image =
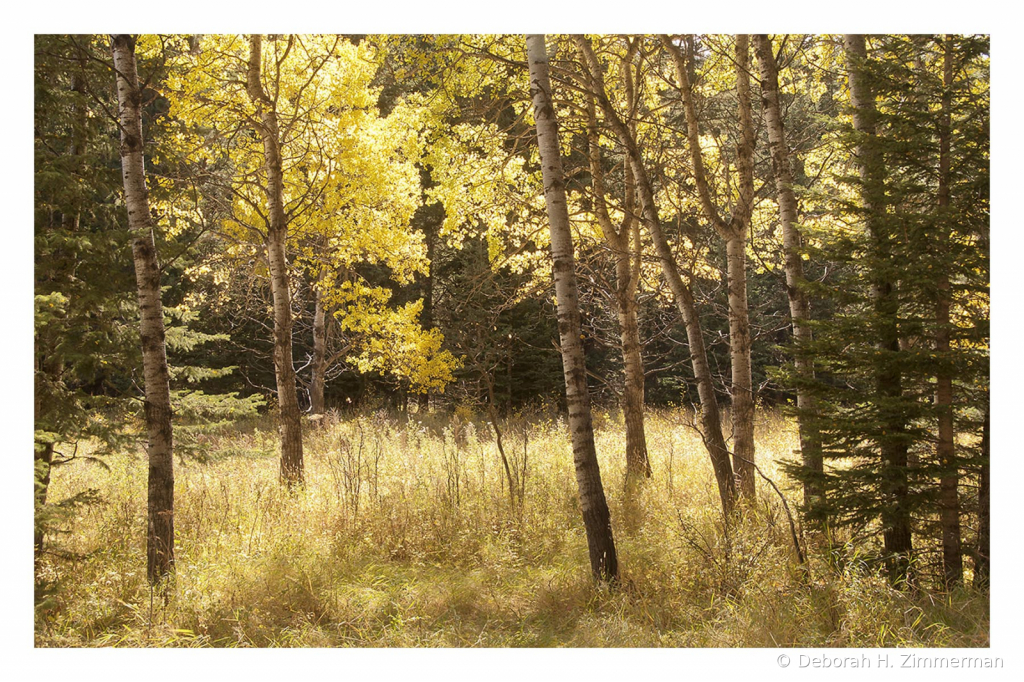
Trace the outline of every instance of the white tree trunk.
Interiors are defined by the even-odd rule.
[[[617,580],[618,568],[609,512],[602,484],[595,447],[583,349],[580,338],[580,318],[574,266],[574,248],[569,220],[555,110],[552,102],[545,37],[541,35],[530,35],[526,38],[532,96],[548,218],[550,226],[552,263],[557,301],[558,323],[576,477],[587,536],[592,570],[596,577],[603,580]]]
[[[793,333],[798,349],[793,363],[802,383],[809,383],[814,377],[813,363],[809,355],[799,350],[811,342],[810,309],[800,250],[802,239],[798,226],[798,206],[793,187],[793,181],[779,98],[778,73],[773,50],[768,35],[755,35],[755,49],[760,67],[763,108],[767,129],[779,208],[779,215],[783,236],[784,266]],[[806,386],[797,389],[797,402],[802,459],[807,479],[804,485],[804,501],[808,509],[820,505],[823,500],[823,492],[820,480],[823,475],[823,465],[820,442],[820,435],[807,416],[814,408],[813,398]]]
[[[283,172],[277,116],[273,101],[267,95],[262,84],[261,67],[262,37],[254,34],[250,39],[250,53],[247,75],[247,91],[258,112],[260,124],[256,126],[263,143],[269,221],[267,237],[267,254],[270,273],[274,316],[274,353],[278,400],[281,413],[281,479],[288,486],[302,483],[304,474],[302,434],[292,347],[292,325],[290,281],[286,255],[287,225],[283,202]]]
[[[708,181],[699,140],[700,133],[690,78],[690,66],[678,46],[666,35],[660,36],[662,44],[673,59],[686,118],[688,144],[699,198],[705,216],[726,243],[730,338],[732,416],[734,440],[734,466],[743,494],[750,499],[755,495],[754,467],[755,449],[753,425],[754,421],[754,408],[751,363],[751,341],[747,295],[745,250],[749,223],[753,208],[753,167],[754,133],[750,97],[748,36],[741,34],[736,37],[735,57],[739,111],[740,142],[737,152],[737,169],[739,176],[739,198],[732,217],[727,221],[722,218],[715,204]]]
[[[161,298],[160,275],[149,207],[144,162],[144,142],[142,126],[142,93],[138,83],[134,36],[116,34],[113,38],[112,50],[116,79],[121,137],[120,150],[123,180],[136,277],[140,317],[140,336],[143,360],[149,468],[148,495],[147,576],[152,585],[173,570],[174,550],[173,504],[174,500],[173,451],[169,379],[166,357],[164,324]]]
[[[632,216],[635,191],[631,172],[626,168],[626,218],[618,229],[612,223],[606,206],[606,192],[593,97],[588,100],[588,148],[592,182],[593,208],[604,238],[615,259],[616,284],[615,299],[620,335],[620,347],[624,369],[624,387],[621,402],[626,432],[626,473],[627,483],[635,479],[650,477],[651,471],[647,449],[644,425],[644,384],[645,380],[638,321],[636,294],[639,282],[640,264],[639,222]]]
[[[728,449],[721,429],[721,417],[696,306],[690,287],[683,282],[678,265],[662,230],[652,187],[640,155],[636,140],[618,116],[607,96],[600,65],[589,42],[583,36],[576,36],[576,44],[588,68],[593,93],[601,107],[609,124],[626,151],[629,164],[635,179],[640,201],[641,216],[651,235],[664,277],[675,300],[686,329],[693,370],[697,383],[701,409],[702,433],[714,470],[724,511],[728,514],[733,510],[735,498],[735,483]]]

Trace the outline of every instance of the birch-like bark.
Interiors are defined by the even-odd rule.
[[[807,386],[814,378],[813,362],[808,354],[799,350],[811,342],[810,308],[800,251],[802,239],[798,226],[798,212],[779,96],[778,71],[771,42],[766,34],[754,36],[755,48],[760,67],[763,110],[766,122],[783,236],[784,266],[793,333],[798,349],[793,362],[802,385],[797,390],[798,423],[803,467],[805,471],[804,496],[805,506],[810,509],[820,506],[824,499],[822,486],[823,468],[820,434],[807,415],[811,414],[815,405]]]
[[[885,210],[885,171],[877,134],[877,110],[874,95],[865,71],[867,57],[865,36],[858,34],[849,34],[844,37],[849,73],[849,81],[854,127],[860,136],[855,158],[861,176],[861,193],[866,215],[866,223],[871,239],[872,295],[878,335],[875,346],[884,354],[899,352],[898,305],[893,283],[877,264],[891,259],[891,237],[881,217]],[[887,437],[881,441],[883,513],[882,520],[885,551],[890,557],[888,564],[891,577],[898,580],[907,575],[912,547],[912,539],[908,501],[909,489],[907,471],[908,449],[905,439],[898,437],[905,431],[906,425],[898,409],[882,407],[882,420]],[[902,395],[902,375],[895,363],[878,361],[875,371],[876,392],[883,403],[897,403]]]
[[[262,84],[262,36],[253,34],[250,38],[250,52],[247,73],[247,92],[257,111],[260,121],[255,127],[263,142],[269,222],[267,236],[267,254],[270,273],[274,316],[274,357],[278,399],[281,415],[281,439],[282,447],[280,473],[281,479],[288,486],[303,483],[303,446],[292,345],[292,324],[290,282],[286,254],[287,222],[284,210],[283,172],[278,123],[274,100],[269,97]]]
[[[149,206],[144,163],[144,142],[142,126],[142,93],[139,86],[135,56],[135,37],[121,34],[113,36],[112,50],[119,110],[121,164],[140,310],[140,336],[143,362],[145,399],[144,407],[148,438],[147,575],[150,584],[155,584],[172,571],[174,559],[174,529],[173,518],[174,484],[171,409],[160,282],[160,274]]]
[[[736,35],[735,55],[740,136],[736,162],[739,179],[739,196],[733,214],[728,221],[723,218],[715,205],[705,168],[699,140],[700,134],[690,77],[693,55],[685,56],[666,34],[659,38],[673,60],[686,116],[687,136],[694,176],[703,213],[726,244],[730,339],[731,385],[734,467],[743,495],[752,499],[755,493],[755,473],[754,410],[751,353],[751,345],[746,278],[746,244],[754,198],[753,173],[754,131],[750,96],[748,35]]]
[[[548,60],[544,34],[533,34],[526,37],[531,90],[542,170],[546,205],[550,228],[553,271],[557,301],[557,313],[570,428],[576,476],[588,543],[592,571],[599,580],[617,580],[618,569],[609,511],[604,493],[595,447],[584,355],[580,335],[580,318],[574,264],[574,247],[570,227],[556,117],[548,72]]]
[[[947,365],[942,365],[936,376],[935,404],[938,414],[936,453],[943,472],[940,478],[940,523],[942,532],[943,570],[946,585],[951,586],[962,581],[963,573],[959,495],[958,491],[959,473],[955,447],[952,374]],[[943,41],[943,88],[941,98],[939,137],[940,151],[937,201],[940,225],[938,232],[942,243],[938,246],[942,253],[949,250],[949,229],[946,221],[950,199],[949,192],[953,66],[953,38],[947,34]],[[935,348],[941,360],[949,355],[951,344],[951,290],[948,272],[943,266],[938,268]]]
[[[323,296],[319,288],[314,287],[315,307],[313,327],[313,356],[311,366],[310,393],[311,415],[322,416],[325,412],[324,396],[325,388],[325,378],[327,367],[327,355],[328,335],[330,327]]]
[[[715,474],[724,511],[728,516],[734,507],[736,490],[728,449],[721,429],[721,417],[696,305],[689,286],[683,282],[675,257],[662,230],[652,185],[641,158],[636,140],[614,109],[607,95],[600,64],[588,40],[581,36],[575,36],[575,43],[587,66],[592,91],[605,116],[607,122],[626,151],[628,162],[633,174],[640,202],[641,216],[650,233],[663,274],[683,319],[701,406],[701,431]]]
[[[593,98],[588,98],[588,148],[592,182],[594,212],[606,243],[615,258],[616,285],[615,300],[620,333],[620,350],[623,360],[625,382],[621,401],[626,431],[626,482],[651,476],[644,426],[644,384],[645,380],[638,323],[636,294],[639,282],[639,260],[636,256],[639,248],[639,225],[633,214],[634,193],[632,175],[627,166],[625,219],[618,229],[612,222],[607,210],[604,177]]]

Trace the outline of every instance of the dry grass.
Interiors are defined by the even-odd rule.
[[[176,470],[177,571],[164,596],[152,594],[145,581],[145,463],[140,452],[109,459],[110,471],[82,461],[55,470],[50,497],[57,502],[87,488],[99,488],[104,503],[82,509],[67,534],[54,539],[55,546],[81,555],[77,560],[46,558],[39,574],[56,588],[37,610],[37,646],[755,646],[985,646],[988,642],[988,594],[966,591],[945,595],[898,592],[870,571],[827,566],[811,542],[809,581],[796,565],[786,519],[775,493],[762,484],[759,503],[725,534],[707,456],[682,411],[652,412],[647,424],[654,478],[631,496],[623,489],[624,430],[616,415],[598,414],[597,443],[623,575],[620,589],[601,588],[591,581],[565,425],[557,420],[520,421],[505,425],[506,450],[521,472],[526,451],[524,503],[510,500],[492,433],[465,409],[450,421],[436,415],[402,424],[383,414],[328,418],[306,432],[306,489],[290,495],[277,484],[276,433],[270,421],[210,438],[206,463],[189,462]],[[795,427],[775,414],[762,413],[757,435],[760,466],[796,502],[798,494],[777,467],[796,447]]]

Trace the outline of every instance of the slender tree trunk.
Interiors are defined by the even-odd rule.
[[[635,294],[621,289],[622,276],[627,276],[622,267],[622,262],[626,260],[626,269],[631,258],[627,255],[617,257],[617,279],[618,283],[617,302],[620,333],[620,345],[624,366],[625,381],[623,391],[622,404],[626,433],[626,448],[627,478],[647,478],[652,475],[646,443],[644,420],[644,405],[645,377],[641,349]]]
[[[734,459],[734,465],[741,491],[746,498],[753,499],[755,494],[755,477],[754,402],[751,355],[752,340],[750,330],[746,275],[746,244],[754,202],[753,159],[755,140],[750,89],[749,36],[740,33],[736,38],[735,49],[740,140],[737,151],[737,169],[739,177],[739,200],[729,227],[727,242],[727,270],[729,281],[729,314],[732,381],[731,385]]]
[[[422,212],[422,226],[429,271],[422,276],[422,291],[423,307],[420,317],[421,325],[424,330],[429,330],[435,327],[433,311],[434,287],[434,264],[436,245],[440,224],[444,217],[443,206],[437,205],[423,205],[417,210]],[[418,412],[422,414],[429,410],[430,394],[428,390],[418,394]],[[429,181],[429,174],[421,172],[421,176],[426,175]],[[428,182],[423,182],[425,188]]]
[[[884,181],[885,173],[876,130],[877,113],[874,95],[864,70],[867,59],[865,37],[859,34],[849,34],[844,37],[849,67],[849,78],[854,127],[861,137],[855,159],[860,171],[862,200],[866,211],[866,222],[871,238],[870,266],[875,269],[871,274],[878,349],[883,355],[899,353],[898,302],[893,283],[877,264],[888,262],[892,256],[890,231],[881,218],[886,208]],[[907,576],[912,549],[912,536],[908,504],[909,486],[907,470],[908,460],[908,447],[902,435],[907,427],[898,407],[889,407],[902,397],[902,374],[897,363],[878,359],[875,371],[881,418],[886,435],[880,442],[883,505],[882,520],[885,549],[890,558],[888,563],[890,574],[897,581]]]
[[[322,416],[325,412],[324,396],[325,386],[325,376],[327,368],[327,358],[326,354],[328,341],[329,325],[322,292],[316,287],[314,291],[315,301],[315,308],[313,330],[313,359],[311,365],[310,397],[311,407],[310,411],[312,415]]]
[[[746,238],[732,235],[726,242],[729,308],[730,354],[732,377],[731,394],[732,398],[731,413],[733,428],[734,467],[741,492],[748,500],[755,496],[755,476],[754,407],[752,383],[751,340],[748,310],[746,278]]]
[[[984,418],[981,447],[981,464],[979,480],[979,523],[977,547],[974,570],[974,587],[987,588],[989,584],[990,572],[990,405],[986,404]]]
[[[174,533],[173,516],[174,484],[171,409],[159,269],[149,206],[144,163],[144,142],[142,126],[142,93],[138,84],[134,36],[117,35],[113,37],[112,51],[116,78],[121,134],[120,152],[140,311],[140,335],[143,361],[149,468],[148,499],[147,577],[152,585],[172,571],[174,558]]]
[[[721,429],[721,417],[696,306],[691,290],[682,280],[675,258],[661,228],[652,186],[642,161],[636,141],[619,117],[607,96],[600,65],[589,42],[583,36],[575,36],[576,44],[587,65],[594,94],[616,136],[625,149],[639,195],[642,218],[651,235],[662,270],[684,322],[701,406],[701,432],[713,466],[724,511],[728,516],[734,507],[736,491],[728,449]]]
[[[959,472],[954,439],[953,389],[952,373],[944,360],[950,353],[951,307],[950,282],[947,269],[940,265],[937,285],[935,349],[940,359],[940,369],[936,377],[935,405],[938,412],[938,437],[936,445],[937,458],[943,471],[940,480],[940,511],[942,535],[944,577],[947,585],[959,584],[963,578],[959,492]],[[951,129],[951,89],[953,81],[953,53],[952,37],[947,35],[943,42],[944,59],[939,138],[940,145],[938,191],[939,222],[940,252],[948,250],[949,231],[948,224]]]
[[[42,510],[46,502],[50,480],[51,467],[54,448],[53,443],[40,444],[36,442],[34,459],[37,470],[41,469],[43,473],[35,478],[35,507],[37,515]],[[35,525],[34,538],[35,557],[38,561],[44,547],[45,535],[45,528],[37,521]]]
[[[533,34],[526,37],[532,96],[550,229],[553,272],[557,301],[558,323],[566,391],[569,425],[573,447],[575,469],[593,573],[600,580],[617,581],[618,568],[609,512],[602,484],[594,439],[583,349],[580,339],[580,319],[574,265],[574,250],[567,206],[555,110],[551,97],[551,87],[548,74],[548,60],[544,34]]]
[[[815,408],[814,400],[807,387],[814,378],[813,360],[803,349],[811,342],[810,309],[800,250],[802,238],[798,227],[798,208],[793,186],[793,181],[779,98],[778,72],[772,47],[768,35],[755,35],[755,48],[760,66],[762,94],[762,106],[766,122],[778,199],[780,221],[783,233],[784,265],[793,332],[797,347],[794,363],[801,386],[797,390],[798,423],[805,480],[804,487],[804,506],[813,511],[824,502],[823,465],[820,434],[809,417]]]
[[[588,102],[588,148],[592,182],[594,211],[605,240],[615,259],[616,282],[615,301],[620,333],[620,349],[623,360],[625,382],[621,401],[626,431],[626,483],[651,476],[644,426],[644,371],[638,325],[636,293],[639,282],[639,223],[632,217],[635,191],[631,171],[626,168],[626,218],[619,229],[614,226],[607,211],[605,186],[596,116],[592,97]]]
[[[280,476],[287,486],[303,483],[303,449],[295,370],[293,364],[290,280],[286,256],[287,222],[284,210],[283,172],[277,116],[274,104],[264,89],[261,78],[262,56],[262,36],[253,34],[250,38],[250,52],[247,75],[247,92],[257,111],[261,123],[256,126],[264,147],[264,167],[266,175],[269,222],[267,237],[267,254],[270,273],[274,315],[274,354],[278,400],[281,413],[281,436],[282,448]]]

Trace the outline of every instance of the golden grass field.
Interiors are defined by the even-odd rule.
[[[278,484],[277,434],[271,419],[236,425],[202,442],[205,460],[180,463],[176,470],[176,575],[163,591],[152,592],[145,580],[146,465],[142,449],[105,458],[109,469],[83,459],[55,469],[49,496],[53,503],[94,487],[103,502],[82,508],[48,544],[66,557],[47,553],[37,571],[52,587],[36,610],[36,646],[395,647],[550,647],[987,646],[989,594],[964,588],[948,594],[895,590],[849,547],[826,552],[820,540],[807,535],[809,577],[797,564],[786,516],[775,491],[759,480],[759,502],[725,532],[708,456],[683,410],[650,410],[647,431],[654,478],[628,495],[624,487],[624,429],[615,412],[595,414],[597,445],[622,573],[620,587],[597,586],[591,578],[566,428],[558,419],[514,419],[502,425],[505,448],[522,492],[522,504],[510,497],[492,430],[464,407],[449,417],[397,420],[383,413],[329,417],[306,429],[306,487],[290,494]],[[772,411],[759,413],[757,452],[762,470],[780,485],[794,511],[801,494],[778,467],[798,445],[795,425]]]

